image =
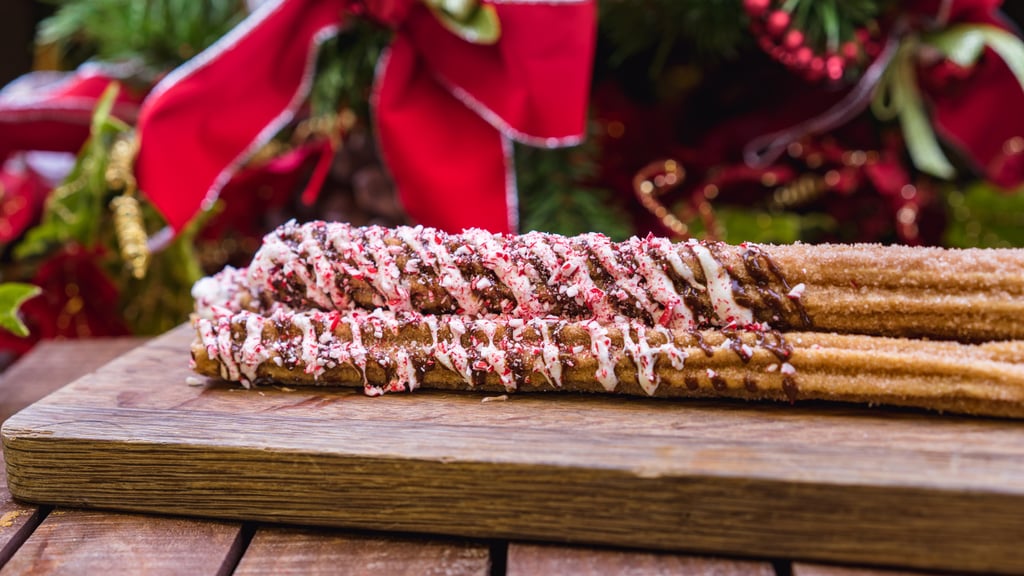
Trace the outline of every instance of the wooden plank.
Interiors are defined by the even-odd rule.
[[[48,516],[1,570],[0,574],[101,574],[108,576],[123,574],[228,574],[235,564],[240,550],[240,526],[236,523],[215,522],[176,518],[105,513],[92,511],[57,509]]]
[[[775,571],[771,563],[658,553],[654,553],[561,546],[511,543],[508,549],[506,576],[530,576],[546,574],[571,574],[581,576],[619,575],[624,576],[665,576],[676,575],[699,576],[775,576]]]
[[[0,421],[6,420],[9,416],[72,381],[100,367],[108,362],[143,343],[147,339],[129,337],[82,340],[48,340],[40,343],[6,371],[0,374]]]
[[[855,567],[802,563],[794,563],[792,566],[792,576],[928,576],[933,573],[928,573],[917,571],[895,570],[861,567]]]
[[[247,391],[221,384],[187,386],[188,329],[181,329],[138,349],[7,421],[3,433],[11,489],[21,498],[41,502],[296,523],[488,538],[585,543],[714,554],[1014,573],[1024,562],[1024,428],[1018,422],[943,416],[906,411],[565,396],[519,396],[505,402],[481,403],[478,395],[421,392],[371,399],[350,391],[263,389]]]
[[[6,476],[0,476],[0,566],[6,562],[29,536],[42,519],[44,513],[38,506],[15,501],[12,497],[7,487]],[[0,454],[0,462],[3,462],[3,458]]]
[[[91,371],[144,342],[143,338],[114,338],[116,339],[43,341],[0,376],[0,421],[4,420],[17,411],[73,380]],[[0,478],[0,565],[6,563],[42,520],[45,513],[38,506],[13,500],[7,486],[6,474]]]
[[[235,576],[345,574],[359,574],[363,576],[437,575],[454,576],[487,576],[490,571],[489,548],[478,544],[355,535],[302,528],[261,527],[257,531],[235,572]]]
[[[206,522],[185,519],[57,510],[43,520],[44,512],[34,506],[12,501],[4,477],[0,489],[0,559],[7,563],[2,573],[41,574],[58,572],[123,574],[150,573],[177,574],[181,573],[210,574],[228,571],[240,554],[240,525],[236,523]],[[44,341],[0,377],[0,415],[4,418],[73,380],[94,370],[146,341],[142,338],[114,338],[108,339]]]

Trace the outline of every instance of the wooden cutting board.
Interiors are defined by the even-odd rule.
[[[291,523],[520,540],[561,541],[706,553],[1015,573],[1024,568],[1024,423],[846,406],[696,402],[557,395],[513,396],[505,402],[475,394],[417,392],[369,399],[358,391],[264,387],[254,390],[192,378],[187,363],[191,331],[185,326],[136,349],[8,419],[2,432],[10,489],[16,498],[39,503]]]

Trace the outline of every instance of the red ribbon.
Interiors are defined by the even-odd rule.
[[[381,149],[409,215],[420,223],[455,231],[471,225],[505,233],[516,229],[516,203],[510,141],[548,147],[572,145],[582,141],[595,33],[595,8],[592,0],[493,1],[501,23],[501,39],[494,45],[471,44],[450,33],[423,4],[408,2],[370,2],[357,6],[395,27],[396,38],[379,65],[373,100]],[[145,101],[139,123],[141,145],[136,167],[140,187],[177,231],[199,211],[209,205],[245,159],[294,117],[310,88],[317,45],[339,29],[348,0],[269,0],[217,43],[168,75]]]
[[[106,65],[87,63],[74,72],[36,72],[24,75],[5,87],[0,93],[0,165],[12,152],[30,150],[77,152],[88,137],[92,115],[101,95],[111,83],[132,74],[131,65]],[[126,122],[134,122],[138,114],[141,95],[123,88],[119,93],[112,110],[114,116]]]

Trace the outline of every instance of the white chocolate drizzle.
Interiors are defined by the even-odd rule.
[[[718,319],[726,325],[733,325],[746,326],[752,324],[754,320],[751,310],[738,304],[735,299],[729,275],[726,269],[720,265],[708,249],[697,241],[691,241],[687,244],[697,257],[704,272],[713,308]]]
[[[607,392],[614,392],[622,382],[615,369],[624,358],[635,364],[638,384],[647,395],[655,395],[660,385],[659,363],[668,363],[676,370],[682,370],[688,353],[678,345],[672,331],[660,326],[651,327],[632,319],[621,318],[610,326],[592,320],[574,324],[589,337],[589,346],[574,346],[567,350],[551,334],[566,322],[553,316],[521,323],[485,318],[470,320],[376,310],[372,312],[333,313],[277,310],[269,319],[250,311],[235,312],[214,306],[214,319],[196,318],[197,333],[209,357],[221,363],[224,378],[248,384],[258,379],[260,366],[271,361],[284,368],[302,370],[318,379],[331,369],[346,366],[356,369],[367,395],[417,389],[421,384],[420,369],[434,366],[455,373],[472,388],[482,376],[492,373],[507,392],[515,391],[524,376],[537,372],[554,387],[563,387],[562,371],[571,362],[565,353],[589,354],[596,364],[593,377]],[[418,324],[428,327],[429,341],[414,339],[396,345],[393,340],[404,330],[414,330]],[[367,368],[372,359],[388,373],[386,381],[368,382]],[[784,373],[792,373],[792,365],[784,364]],[[276,325],[276,331],[268,331],[268,324]],[[348,334],[336,327],[346,325]]]
[[[535,232],[509,237],[471,228],[456,236],[420,226],[389,229],[378,227],[354,228],[346,224],[317,222],[299,225],[292,221],[266,237],[242,283],[239,273],[219,275],[221,285],[197,284],[197,311],[203,312],[203,301],[226,300],[247,287],[265,303],[277,301],[302,309],[311,305],[324,310],[383,307],[399,312],[452,313],[473,318],[502,313],[528,320],[554,314],[572,321],[596,320],[607,325],[620,315],[675,329],[746,326],[784,314],[793,325],[810,323],[799,304],[802,291],[786,287],[787,303],[745,299],[743,303],[780,308],[752,310],[737,302],[735,290],[761,291],[744,276],[742,284],[710,248],[713,244],[690,241],[682,245],[651,236],[615,243],[602,234],[586,234],[573,238]],[[713,250],[734,255],[759,250],[753,243],[735,247],[716,243]],[[364,291],[356,303],[350,284],[363,281],[373,288],[372,297]],[[779,272],[773,271],[778,285],[786,285]],[[418,300],[410,297],[413,290],[420,292]]]
[[[263,364],[304,371],[318,381],[329,371],[348,366],[359,373],[367,395],[419,388],[424,371],[438,367],[458,375],[470,387],[488,379],[512,392],[533,373],[543,377],[552,387],[562,388],[564,368],[573,366],[573,355],[587,352],[596,364],[594,379],[610,393],[621,383],[615,369],[624,358],[636,365],[637,383],[649,396],[658,393],[660,363],[681,371],[688,353],[677,345],[672,330],[692,331],[710,327],[767,332],[769,326],[755,319],[755,312],[737,301],[737,293],[750,303],[730,268],[715,255],[737,248],[690,241],[682,245],[651,236],[615,243],[601,233],[569,238],[536,232],[509,237],[471,228],[456,236],[421,226],[390,229],[318,222],[300,225],[293,221],[267,236],[248,269],[229,268],[194,285],[196,330],[209,358],[220,361],[222,377],[248,385],[259,378]],[[431,340],[397,345],[387,339],[416,324],[428,328]],[[732,333],[720,347],[732,349],[746,363],[755,351]],[[565,344],[558,332],[570,324],[585,332],[590,340]],[[776,271],[791,307],[800,305],[804,284],[790,288]],[[453,314],[424,314],[422,301],[438,306],[451,306]],[[367,370],[371,362],[387,374],[386,382],[370,382]],[[746,244],[738,250],[759,250]],[[709,353],[698,334],[699,346]]]
[[[597,368],[595,377],[609,393],[614,391],[619,381],[615,372],[616,359],[612,357],[610,352],[611,340],[608,336],[608,329],[593,319],[583,324],[588,333],[591,345],[590,350],[597,360]]]

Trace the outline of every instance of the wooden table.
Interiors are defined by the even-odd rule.
[[[335,530],[57,508],[14,502],[8,491],[4,475],[0,478],[0,574],[98,573],[199,574],[449,574],[453,575],[618,574],[640,575],[683,574],[749,574],[811,576],[884,575],[902,572],[790,562],[785,559],[713,558],[661,553],[499,541],[463,541],[407,535],[358,533]],[[142,343],[142,339],[112,339],[106,340],[45,342],[0,376],[0,421],[5,419],[30,403]]]

